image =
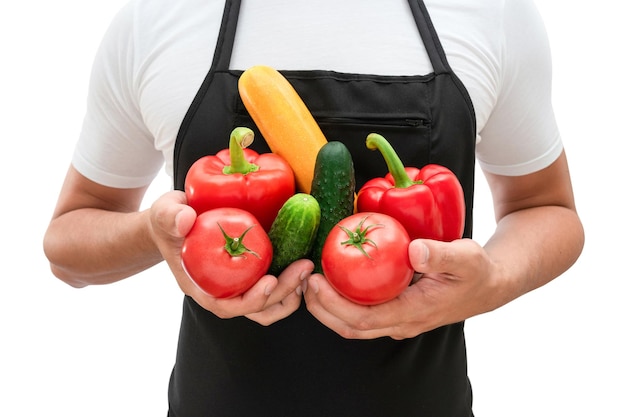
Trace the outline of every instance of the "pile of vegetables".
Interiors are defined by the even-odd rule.
[[[242,294],[266,273],[278,275],[292,262],[306,257],[314,261],[316,272],[324,273],[331,285],[341,294],[354,302],[366,305],[378,304],[393,299],[409,285],[414,273],[409,261],[408,248],[411,239],[422,238],[450,241],[462,237],[465,219],[464,193],[456,176],[447,167],[431,164],[421,168],[405,167],[387,140],[375,132],[366,137],[365,146],[381,153],[389,169],[385,178],[373,178],[356,191],[354,167],[350,152],[341,141],[327,141],[310,112],[290,83],[278,71],[266,66],[255,66],[243,72],[238,87],[243,103],[271,149],[271,153],[259,154],[247,148],[253,142],[253,131],[242,126],[233,130],[228,149],[199,159],[189,170],[185,186],[188,203],[199,215],[186,239],[182,251],[183,266],[193,281],[206,292],[216,297],[227,298]]]

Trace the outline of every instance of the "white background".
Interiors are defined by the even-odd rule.
[[[0,211],[2,244],[0,255],[0,414],[13,417],[55,415],[67,417],[104,416],[132,417],[165,416],[167,384],[174,359],[181,305],[181,293],[163,265],[115,285],[74,290],[52,277],[40,245],[81,124],[90,65],[99,41],[111,18],[125,0],[36,0],[27,2],[7,1],[0,6],[0,130],[2,137],[0,172],[4,189]],[[537,0],[547,25],[553,49],[554,69],[554,103],[569,157],[580,213],[586,226],[587,244],[580,261],[560,278],[545,287],[502,308],[467,322],[469,369],[475,392],[475,412],[478,417],[553,416],[626,416],[626,407],[623,402],[626,346],[623,338],[626,293],[622,263],[626,228],[622,203],[625,186],[623,149],[626,90],[625,29],[618,1]],[[494,227],[489,197],[482,179],[478,183],[476,210],[476,239],[484,243]],[[151,189],[148,202],[170,187],[163,175]]]

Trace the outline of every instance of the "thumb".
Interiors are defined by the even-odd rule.
[[[169,237],[181,238],[187,235],[194,223],[196,218],[196,214],[193,208],[185,204],[186,200],[183,193],[176,191],[170,191],[155,201],[151,207],[151,221],[154,229],[157,234],[171,236]]]
[[[457,255],[457,247],[455,242],[443,242],[435,240],[417,239],[410,243],[409,248],[409,257],[411,264],[415,271],[425,273],[429,272],[448,273],[454,272],[456,268],[456,263],[460,261]]]
[[[187,235],[195,222],[197,216],[195,211],[191,207],[187,206],[183,206],[180,211],[176,214],[175,221],[176,232],[179,237],[183,237]]]
[[[408,249],[409,258],[411,265],[415,271],[420,272],[425,272],[428,268],[428,264],[430,256],[430,249],[423,240],[417,239],[410,242]]]

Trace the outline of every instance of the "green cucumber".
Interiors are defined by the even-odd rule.
[[[269,231],[269,237],[273,247],[273,258],[269,269],[269,273],[277,276],[290,264],[295,261],[306,257],[310,251],[317,232],[320,221],[320,206],[314,197],[305,193],[297,193],[288,199],[280,209]]]
[[[319,202],[321,213],[321,218],[316,238],[311,251],[311,258],[315,265],[315,272],[322,272],[321,263],[321,254],[324,243],[330,231],[338,222],[354,213],[355,181],[354,165],[351,154],[343,142],[331,141],[321,147],[317,155],[311,189],[311,195]]]

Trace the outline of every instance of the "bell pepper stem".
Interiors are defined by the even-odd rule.
[[[371,150],[378,150],[382,155],[387,165],[388,169],[394,180],[394,184],[395,188],[407,188],[414,184],[406,172],[405,168],[398,155],[388,141],[380,134],[372,133],[366,137],[366,147]]]
[[[246,160],[243,149],[249,146],[254,141],[254,133],[251,129],[244,127],[236,127],[231,133],[229,145],[231,164],[224,167],[223,174],[230,174],[239,173],[244,175],[259,170],[258,166]]]

